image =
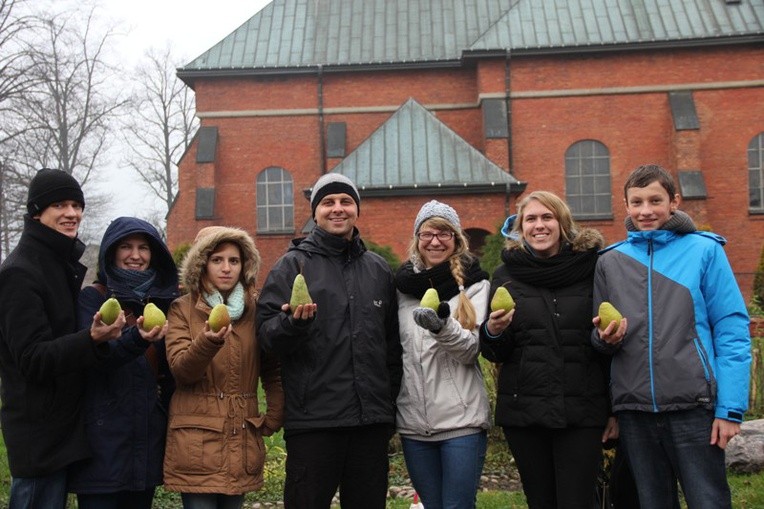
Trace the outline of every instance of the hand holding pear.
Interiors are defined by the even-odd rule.
[[[210,328],[213,332],[217,333],[224,327],[229,327],[231,323],[231,319],[226,304],[219,303],[213,307],[207,321]]]
[[[143,318],[142,329],[146,332],[150,332],[156,327],[162,328],[166,322],[166,317],[163,311],[154,304],[149,302],[144,308],[143,313]]]
[[[101,316],[101,320],[104,324],[108,325],[112,325],[117,319],[122,309],[120,304],[116,298],[112,297],[104,302],[100,307],[99,312]]]

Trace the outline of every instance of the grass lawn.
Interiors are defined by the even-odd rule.
[[[253,501],[274,502],[279,500],[283,483],[283,473],[285,455],[283,441],[280,433],[266,441],[270,456],[266,465],[266,484],[261,491],[248,495],[246,507],[252,507]],[[733,497],[733,506],[737,509],[751,509],[764,507],[764,471],[753,475],[729,474],[729,480]],[[528,508],[522,492],[497,491],[485,491],[478,494],[477,509],[515,509]],[[4,443],[0,438],[0,507],[7,507],[10,484],[10,477]],[[181,509],[179,495],[158,489],[154,505],[154,509]],[[485,469],[493,471],[501,466],[509,463],[503,446],[497,445],[490,451]],[[405,478],[405,467],[401,455],[393,455],[391,462],[391,484],[402,484]],[[404,499],[390,499],[387,505],[387,509],[409,509],[411,501]],[[68,506],[72,509],[77,507],[73,496]]]

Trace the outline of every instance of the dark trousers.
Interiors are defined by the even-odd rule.
[[[144,491],[124,491],[105,494],[78,494],[77,496],[79,509],[151,509],[155,490],[153,487]]]
[[[340,491],[340,501],[342,509],[385,509],[389,473],[388,444],[392,428],[386,424],[353,428],[329,429],[292,433],[288,433],[285,439],[287,452],[284,498],[285,509],[328,509],[338,487]]]
[[[536,427],[504,427],[504,432],[518,469],[529,509],[572,509],[576,508],[589,509],[594,506],[594,488],[602,457],[601,437],[603,429],[598,427],[554,429]]]

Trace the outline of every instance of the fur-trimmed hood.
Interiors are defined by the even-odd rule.
[[[251,291],[255,288],[257,275],[261,262],[261,258],[252,238],[247,232],[239,228],[219,226],[212,226],[201,229],[198,233],[182,264],[180,271],[180,280],[187,290],[193,292],[199,292],[201,288],[201,281],[203,272],[210,255],[218,245],[224,242],[231,242],[237,244],[241,250],[242,262],[242,281],[246,290]]]
[[[580,228],[571,243],[571,250],[574,252],[584,252],[593,249],[601,250],[605,245],[605,241],[603,236],[598,230],[590,228]],[[506,242],[505,249],[509,250],[522,249],[525,241],[521,238],[518,239],[508,238]]]

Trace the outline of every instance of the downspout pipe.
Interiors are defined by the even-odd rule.
[[[505,55],[505,102],[507,118],[507,161],[509,174],[513,176],[513,166],[512,127],[512,113],[510,96],[511,88],[511,81],[510,77],[511,71],[511,49],[507,47]],[[510,206],[510,185],[507,185],[507,191],[505,195],[505,216],[511,215]]]
[[[325,136],[323,93],[323,67],[320,63],[317,68],[317,79],[318,77],[317,90],[318,116],[319,140],[319,147],[321,166],[320,170],[322,175],[327,173],[326,143]]]

